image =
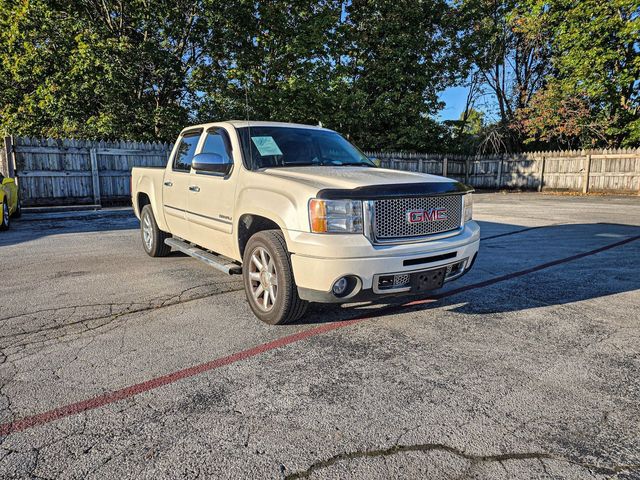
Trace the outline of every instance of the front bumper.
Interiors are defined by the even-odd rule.
[[[405,295],[412,292],[382,292],[377,287],[380,276],[396,274],[410,274],[458,263],[463,261],[463,270],[456,278],[467,272],[471,267],[479,248],[480,227],[474,222],[468,222],[462,232],[458,235],[444,239],[408,245],[382,246],[375,246],[368,242],[358,250],[359,256],[341,258],[340,253],[355,253],[355,247],[349,243],[356,240],[350,239],[340,245],[332,245],[335,241],[348,236],[333,236],[313,235],[312,252],[325,251],[323,256],[303,254],[304,248],[300,248],[301,238],[297,237],[298,247],[291,257],[294,275],[300,297],[305,300],[326,303],[344,303],[378,298],[390,295]],[[355,291],[343,298],[336,298],[331,291],[334,282],[344,276],[353,276],[358,278],[359,282]],[[320,249],[318,243],[325,237],[328,244]],[[334,256],[329,255],[334,252]]]

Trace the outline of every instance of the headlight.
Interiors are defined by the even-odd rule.
[[[311,199],[309,203],[309,213],[311,232],[316,233],[363,233],[363,223],[362,202],[353,200],[329,200]]]
[[[471,193],[469,193],[463,196],[464,208],[464,223],[465,223],[472,220],[473,206],[473,198]]]

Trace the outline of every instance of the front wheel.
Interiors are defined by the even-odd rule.
[[[154,257],[161,257],[166,256],[171,252],[171,247],[165,244],[165,240],[171,235],[159,229],[154,217],[151,205],[145,205],[142,210],[140,215],[141,227],[141,235],[144,249],[149,256]]]
[[[10,216],[9,207],[5,199],[2,204],[2,214],[0,226],[0,230],[6,230],[9,228],[10,224]]]
[[[286,323],[294,321],[303,316],[308,306],[307,302],[299,298],[297,288],[295,283],[289,254],[283,234],[278,230],[266,230],[255,234],[249,240],[245,249],[243,261],[243,275],[245,290],[248,302],[254,314],[265,323],[273,325]]]

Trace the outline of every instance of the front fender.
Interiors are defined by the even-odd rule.
[[[13,214],[17,209],[18,199],[17,184],[13,181],[0,186],[0,204],[6,200],[10,214]]]
[[[269,219],[276,223],[284,234],[288,246],[290,243],[289,231],[305,231],[304,226],[301,221],[301,212],[305,213],[304,219],[306,219],[307,206],[305,202],[303,206],[295,197],[284,192],[273,190],[266,188],[246,188],[237,194],[236,211],[233,217],[236,219],[235,226],[235,231],[238,232],[240,227],[239,224],[242,216],[248,214],[261,216]],[[238,256],[240,253],[239,246],[237,241],[235,245]]]

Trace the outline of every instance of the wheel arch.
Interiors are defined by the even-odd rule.
[[[148,194],[144,192],[138,192],[138,193],[136,197],[136,206],[138,214],[138,216],[142,214],[142,209],[147,205],[151,205],[151,200]],[[155,217],[155,213],[154,211],[154,215]]]
[[[279,229],[283,234],[287,247],[291,245],[289,230],[299,230],[302,216],[306,213],[306,205],[298,205],[297,197],[286,189],[285,183],[281,190],[274,190],[278,185],[273,185],[257,187],[253,186],[239,189],[236,198],[236,210],[234,216],[237,220],[235,225],[236,231],[236,242],[238,258],[242,258],[246,244],[250,236],[262,230],[271,229]],[[245,223],[252,219],[256,219],[257,223],[253,229]],[[248,231],[250,235],[246,236]]]
[[[135,196],[132,200],[135,214],[139,218],[143,207],[148,204],[151,205],[155,220],[161,230],[168,231],[168,227],[164,217],[164,212],[162,208],[161,191],[157,193],[154,180],[158,181],[162,182],[162,177],[158,180],[154,177],[146,176],[141,176],[135,179],[135,184],[132,186]]]
[[[268,216],[254,213],[244,213],[239,218],[236,231],[237,233],[237,245],[240,258],[243,258],[246,246],[250,238],[258,232],[268,230],[280,230],[287,241],[286,229],[283,228],[282,225]]]

